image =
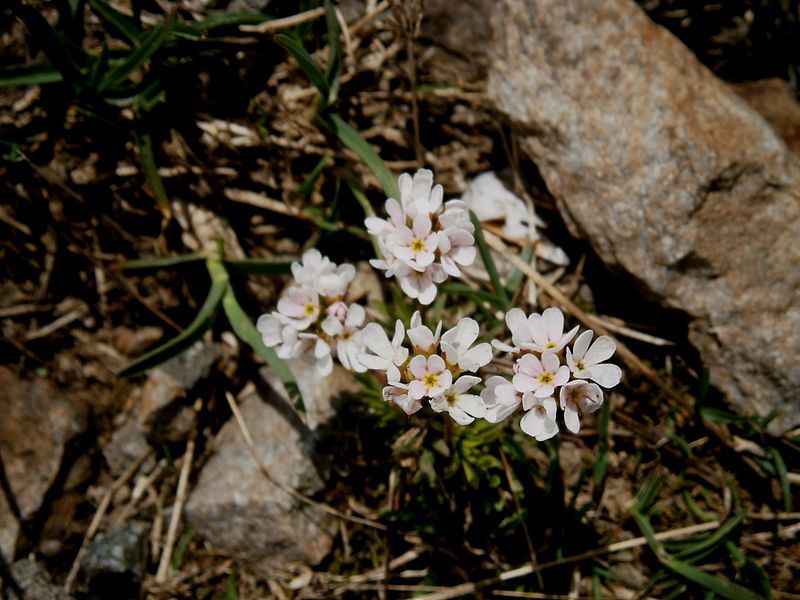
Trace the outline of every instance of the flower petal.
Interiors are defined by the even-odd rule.
[[[470,394],[462,394],[457,396],[455,406],[472,416],[478,418],[483,418],[486,413],[486,408],[483,401],[479,396]]]
[[[588,370],[590,374],[588,377],[605,388],[611,388],[615,386],[620,382],[622,374],[621,368],[613,364],[600,364],[590,367]]]
[[[491,345],[484,342],[472,348],[460,357],[458,364],[461,369],[474,372],[491,362],[493,355]]]
[[[592,366],[603,362],[612,357],[616,349],[616,345],[610,337],[606,336],[600,336],[593,343],[584,356],[584,361],[587,366]]]

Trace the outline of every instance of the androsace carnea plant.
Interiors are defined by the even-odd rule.
[[[320,376],[331,373],[335,357],[344,368],[359,373],[374,371],[384,383],[381,396],[411,416],[427,406],[437,413],[447,413],[454,422],[465,426],[480,418],[496,424],[521,411],[520,429],[540,442],[557,435],[560,420],[570,432],[579,432],[581,416],[598,410],[604,402],[603,388],[610,389],[620,382],[622,370],[609,362],[617,347],[609,336],[595,337],[590,329],[578,335],[578,326],[565,332],[565,317],[557,307],[528,315],[518,307],[504,313],[511,340],[481,341],[481,325],[474,319],[466,316],[445,331],[440,320],[433,329],[425,325],[420,311],[415,312],[407,324],[398,318],[389,333],[377,322],[365,323],[367,311],[361,304],[343,302],[356,271],[350,264],[337,265],[314,249],[308,251],[291,268],[294,280],[277,304],[277,310],[261,316],[256,324],[264,343],[284,359],[299,358],[314,366]],[[396,278],[404,294],[424,305],[430,304],[437,295],[437,286],[449,276],[460,277],[459,266],[471,265],[476,256],[474,228],[465,205],[457,199],[443,203],[443,190],[427,169],[413,175],[404,174],[399,177],[400,200],[388,198],[385,205],[388,218],[368,217],[365,222],[368,232],[376,237],[383,256],[370,264]],[[512,377],[503,376],[500,362],[495,360],[494,349],[512,359]]]

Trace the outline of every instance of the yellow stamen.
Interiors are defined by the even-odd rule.
[[[304,307],[304,313],[309,317],[315,314],[317,310],[316,306],[311,302],[308,302]]]
[[[412,242],[410,247],[413,252],[418,253],[424,251],[426,246],[424,240],[417,238],[415,238]]]
[[[548,385],[552,383],[554,379],[551,373],[546,371],[541,373],[538,377],[538,381],[543,385]]]
[[[424,376],[422,381],[426,388],[435,388],[438,384],[438,375],[430,373]]]

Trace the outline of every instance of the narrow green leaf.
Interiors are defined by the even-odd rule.
[[[239,13],[229,13],[208,17],[191,24],[191,28],[200,33],[206,33],[222,27],[244,25],[246,24],[251,25],[259,24],[273,19],[272,17],[258,12],[241,12]]]
[[[142,31],[133,20],[111,6],[104,0],[89,0],[89,3],[94,13],[117,33],[133,45],[139,45],[139,37]]]
[[[502,310],[507,306],[498,298],[494,295],[480,290],[474,290],[466,285],[459,283],[445,283],[440,286],[440,290],[445,293],[466,297],[481,303],[489,303],[494,307]]]
[[[45,60],[45,62],[28,65],[22,67],[0,68],[0,88],[11,87],[21,87],[33,85],[42,85],[64,81],[61,72],[51,63]]]
[[[158,207],[163,213],[169,211],[169,201],[161,178],[156,167],[151,138],[149,134],[144,134],[135,136],[135,140],[139,148],[142,167],[147,181],[150,186]]]
[[[508,308],[509,300],[506,290],[501,281],[489,249],[485,241],[481,224],[474,212],[470,211],[470,218],[475,228],[474,236],[480,254],[495,291],[497,297],[502,303],[503,309]]]
[[[265,346],[258,331],[241,307],[236,298],[233,289],[229,286],[222,301],[223,308],[234,332],[240,339],[246,343],[270,365],[276,373],[294,402],[297,409],[304,413],[304,407],[296,379],[284,361],[277,355],[273,349]]]
[[[513,297],[522,282],[523,274],[521,270],[515,267],[509,276],[506,282],[505,287],[509,296]],[[535,249],[535,245],[532,244],[525,247],[519,257],[527,264],[529,264],[534,254]]]
[[[770,447],[769,450],[774,463],[778,478],[780,482],[784,505],[785,512],[793,512],[793,502],[788,474],[786,465],[779,451],[775,447]]]
[[[275,36],[276,41],[288,52],[292,55],[311,82],[318,90],[325,102],[330,97],[330,88],[324,75],[315,61],[303,47],[292,38],[284,34],[279,34]]]
[[[607,474],[609,462],[608,431],[610,412],[610,403],[606,402],[601,406],[598,424],[598,446],[597,459],[594,466],[592,475],[595,485],[599,486],[605,479]]]
[[[175,547],[175,551],[173,555],[172,562],[173,569],[177,571],[180,570],[184,557],[190,542],[195,532],[195,528],[190,525],[186,531],[180,537]]]
[[[201,253],[191,253],[191,254],[163,257],[154,257],[138,259],[116,263],[115,268],[121,270],[131,270],[158,269],[198,262],[206,259],[208,255]]]
[[[168,39],[177,19],[173,13],[165,21],[145,32],[141,37],[140,44],[129,54],[127,58],[107,73],[100,82],[97,88],[100,93],[123,82],[134,72],[143,66],[150,58]]]
[[[396,179],[380,157],[355,129],[336,114],[318,115],[319,120],[339,137],[340,141],[357,154],[366,164],[376,177],[382,186],[386,195],[399,200],[400,194]]]
[[[327,61],[325,77],[329,87],[329,94],[326,99],[328,107],[335,102],[338,92],[340,82],[341,66],[341,53],[340,30],[339,23],[335,13],[334,3],[330,0],[325,0],[324,4],[327,29],[327,36],[329,48],[328,63]]]
[[[733,531],[741,522],[746,514],[740,513],[724,523],[711,534],[704,537],[698,540],[680,540],[681,550],[675,554],[675,558],[682,559],[708,552],[715,549],[718,546],[724,543]]]
[[[257,258],[248,258],[244,259],[225,259],[224,263],[226,267],[237,271],[244,274],[261,275],[275,276],[280,275],[290,274],[292,261],[284,260],[272,260]]]
[[[676,559],[670,558],[661,562],[663,564],[677,574],[724,598],[731,600],[763,600],[763,597],[745,588],[726,580],[718,578],[694,566]]]
[[[332,155],[330,154],[324,154],[301,185],[297,187],[297,192],[307,197],[313,190],[314,184],[321,173],[330,162]]]
[[[192,323],[180,334],[166,343],[148,352],[125,367],[118,375],[123,376],[132,376],[141,373],[170,359],[189,347],[202,336],[204,332],[210,328],[216,316],[220,304],[229,286],[227,273],[223,270],[213,274],[211,288],[205,301]],[[212,262],[220,263],[218,259],[208,259],[207,263],[210,271]]]

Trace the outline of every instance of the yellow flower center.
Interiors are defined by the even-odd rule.
[[[412,242],[410,246],[411,249],[414,253],[418,253],[424,251],[426,246],[424,240],[419,238],[415,238]]]
[[[548,349],[556,347],[558,345],[556,342],[552,342],[552,341],[548,343],[547,342],[546,348],[548,348]]]
[[[423,384],[429,389],[436,387],[438,384],[438,375],[431,373],[427,373],[423,378]]]
[[[576,364],[576,369],[579,370],[585,370],[586,368],[585,363],[582,361],[578,361]]]
[[[304,312],[308,317],[312,316],[316,313],[317,309],[317,308],[312,302],[308,302],[304,307]]]
[[[549,372],[546,371],[541,373],[538,377],[538,381],[543,385],[548,385],[552,383],[554,379],[553,375]]]

